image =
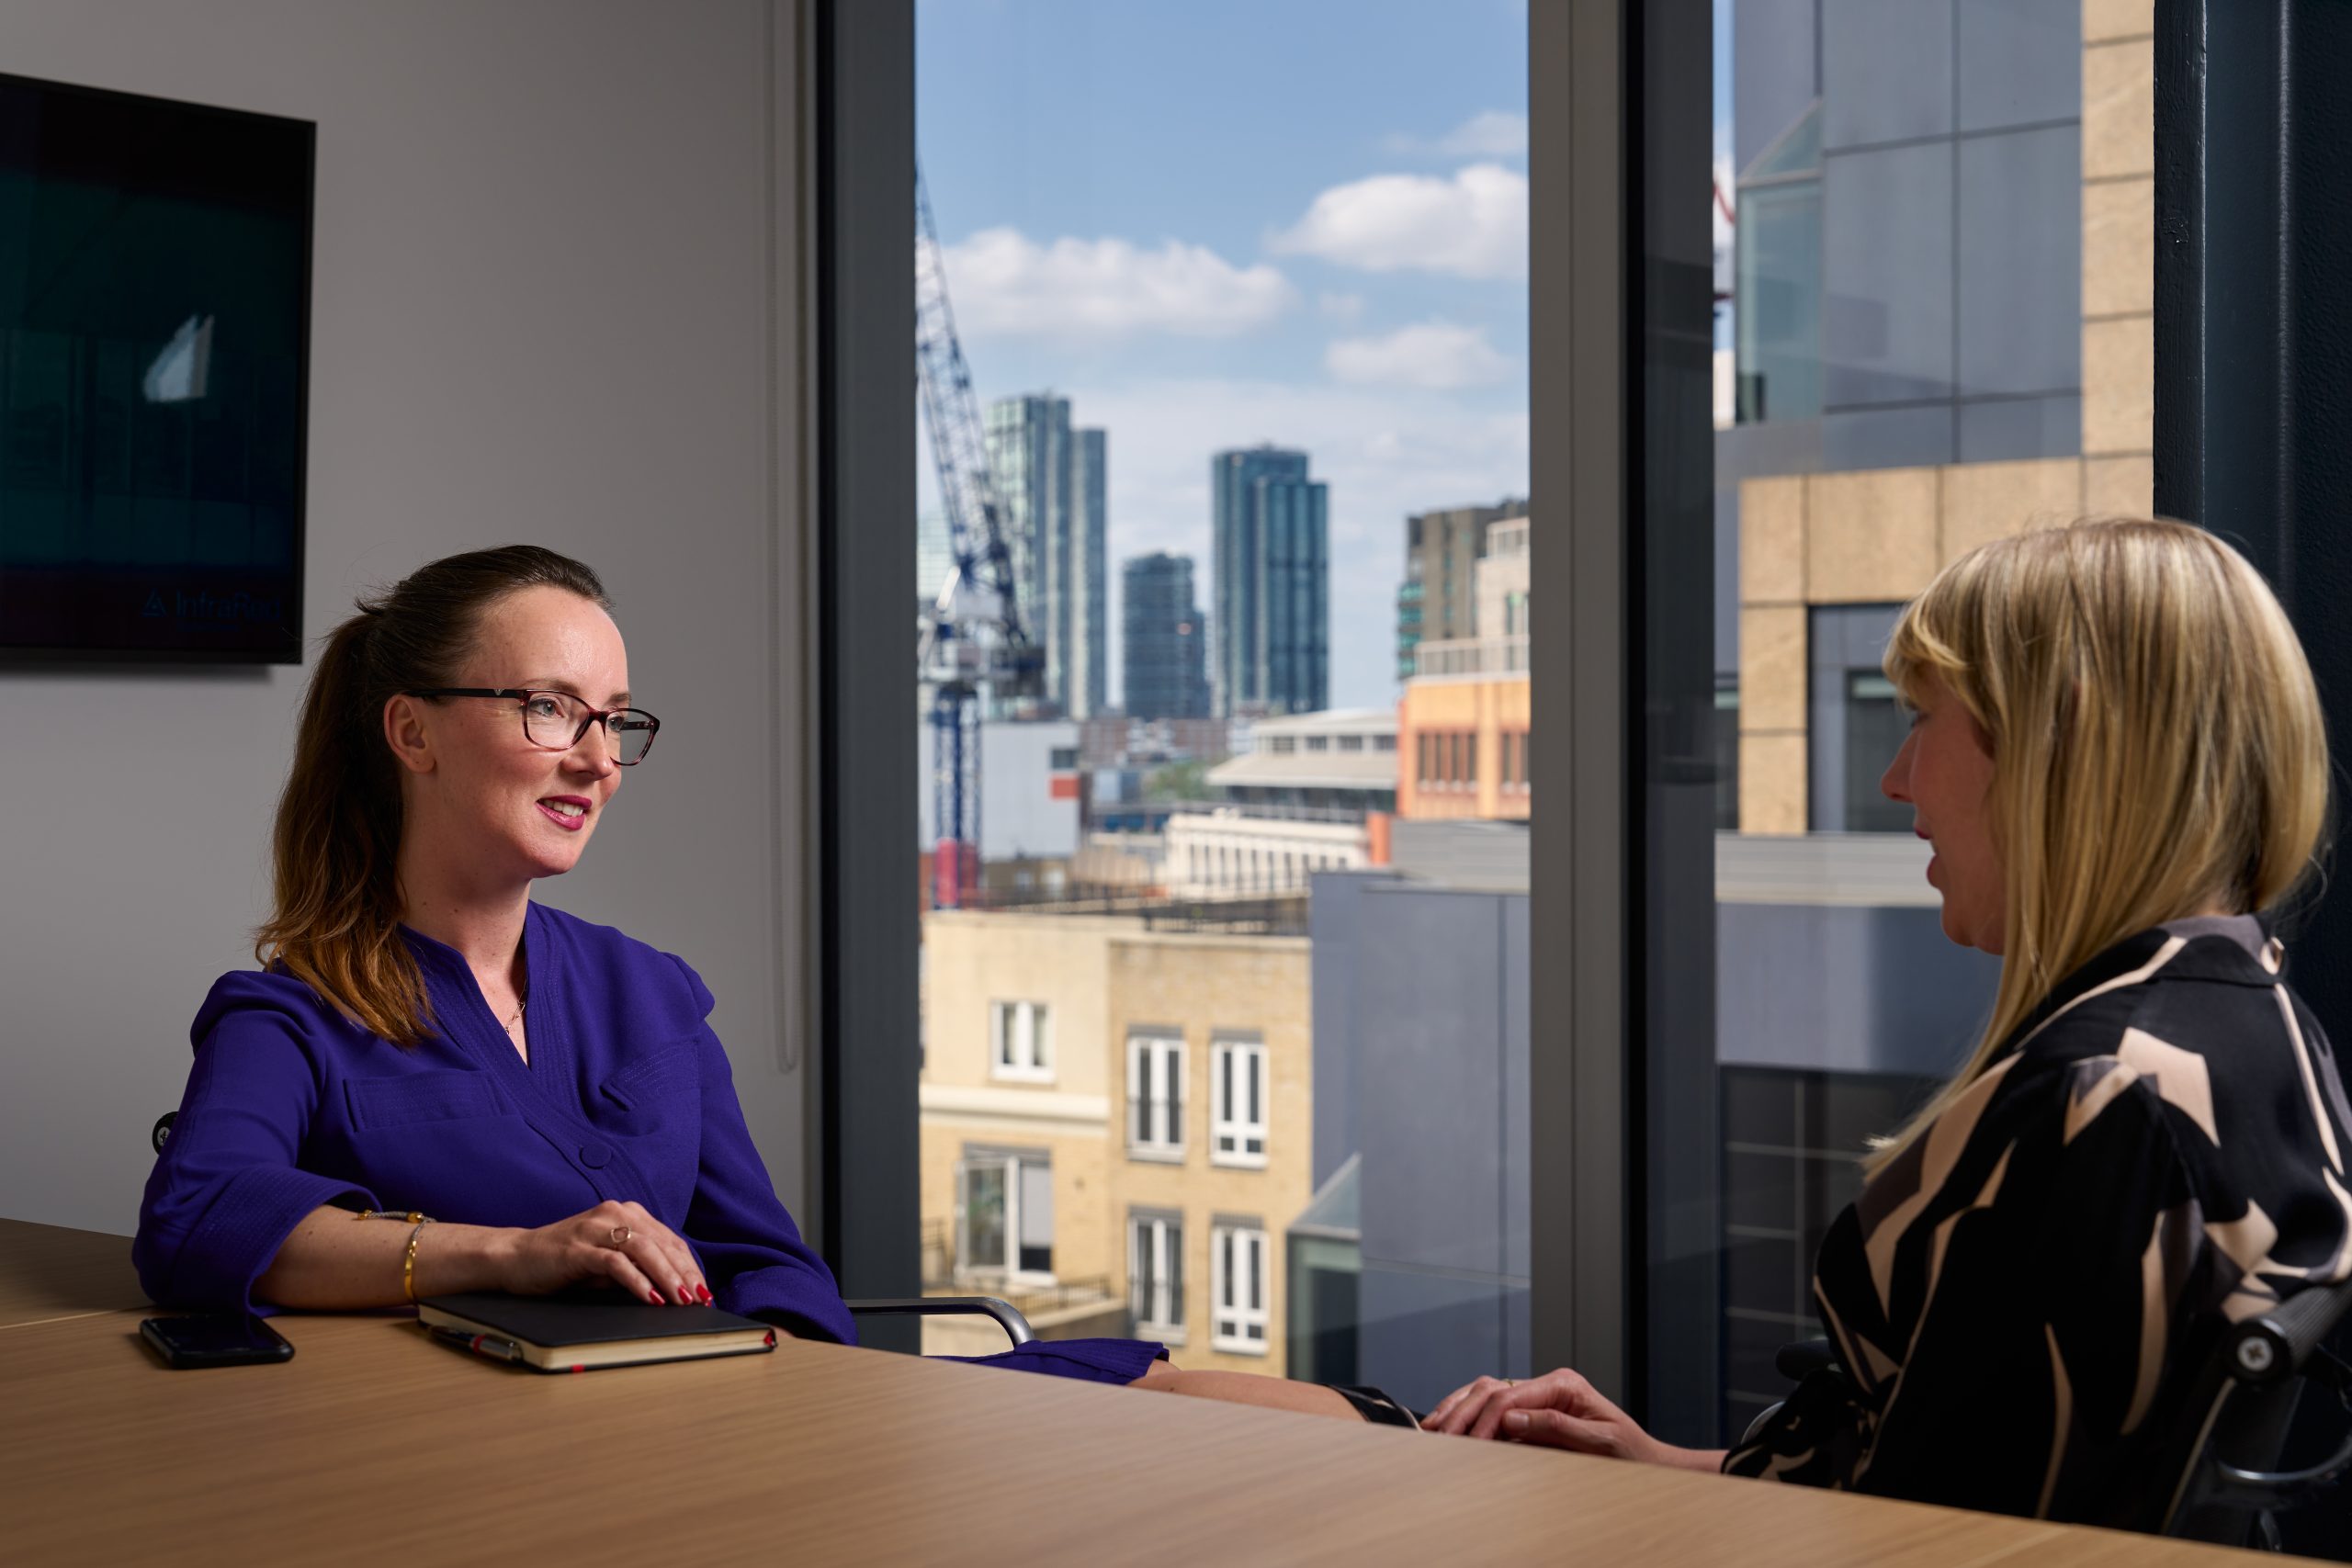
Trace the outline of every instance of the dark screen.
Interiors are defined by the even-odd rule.
[[[0,76],[0,655],[299,661],[309,267],[314,126],[299,121]]]

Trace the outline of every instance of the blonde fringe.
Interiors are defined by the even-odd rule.
[[[1996,1059],[2003,1043],[2062,979],[2111,944],[2141,931],[2206,909],[2245,913],[2279,908],[2316,868],[2329,829],[2328,750],[2316,689],[2300,643],[2268,587],[2242,556],[2212,535],[2182,523],[2099,518],[1994,541],[1952,562],[1904,613],[1890,640],[1883,669],[1905,701],[1917,705],[1931,679],[1965,706],[1987,738],[1995,765],[1988,815],[2007,883],[2002,974],[1991,1014],[1968,1061],[1901,1130],[1864,1157],[1871,1176],[1898,1156]]]

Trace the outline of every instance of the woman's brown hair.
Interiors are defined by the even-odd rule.
[[[542,547],[514,545],[451,556],[424,566],[378,596],[355,601],[358,613],[331,632],[302,705],[292,767],[277,813],[273,836],[274,913],[254,935],[257,960],[300,978],[370,1032],[408,1047],[430,1033],[430,1011],[416,959],[398,932],[403,904],[396,871],[402,808],[396,762],[381,733],[384,704],[404,691],[451,685],[487,609],[509,594],[534,586],[554,586],[611,609],[600,581],[587,566]]]

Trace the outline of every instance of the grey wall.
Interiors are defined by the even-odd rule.
[[[1998,960],[1954,944],[1942,935],[1939,909],[1925,907],[1722,902],[1717,905],[1718,1052],[1724,1066],[1768,1066],[1831,1074],[1869,1073],[1940,1079],[1957,1070],[1990,1014],[1999,973]]]
[[[801,651],[796,371],[792,6],[745,0],[654,7],[617,0],[16,0],[0,13],[0,57],[14,73],[307,118],[319,122],[305,632],[322,635],[356,592],[448,551],[520,538],[581,555],[606,578],[629,646],[633,688],[666,724],[660,753],[633,773],[580,871],[539,888],[545,900],[686,955],[711,986],[748,1115],[786,1202],[801,1208],[799,1030]],[[133,1227],[153,1118],[177,1102],[189,1059],[188,1021],[215,976],[252,963],[247,931],[266,913],[266,836],[307,667],[231,672],[1,671],[0,896],[0,1215],[126,1233]]]

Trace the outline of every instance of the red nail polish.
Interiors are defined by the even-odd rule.
[[[665,1304],[662,1297],[657,1290],[649,1290],[648,1295],[650,1303],[658,1306]]]
[[[696,1287],[701,1302],[705,1304],[712,1304],[714,1298],[707,1284]]]

